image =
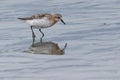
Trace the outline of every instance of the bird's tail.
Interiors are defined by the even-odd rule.
[[[17,18],[21,20],[26,20],[26,18]]]

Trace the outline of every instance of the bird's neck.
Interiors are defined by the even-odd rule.
[[[50,20],[52,24],[51,25],[51,26],[58,22],[59,21],[54,18],[50,18],[52,19]]]

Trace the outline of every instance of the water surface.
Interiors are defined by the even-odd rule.
[[[82,0],[62,0],[58,1],[54,0],[50,1],[44,0],[11,0],[13,1],[7,0],[0,0],[0,7],[0,80],[22,80],[20,79],[30,80],[74,80],[72,79],[79,80],[120,80],[120,68],[119,70],[120,52],[120,9],[119,0]],[[29,16],[33,14],[37,14],[39,13],[61,13],[63,16],[63,20],[67,23],[64,25],[60,22],[55,25],[55,26],[48,29],[44,29],[45,37],[43,38],[45,42],[53,42],[58,44],[61,49],[64,45],[67,41],[68,45],[64,55],[42,55],[25,53],[24,51],[30,47],[32,43],[31,31],[28,25],[16,19],[19,17]],[[37,35],[36,42],[39,42],[41,36],[38,30],[34,30]]]

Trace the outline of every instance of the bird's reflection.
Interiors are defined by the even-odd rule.
[[[40,42],[36,43],[33,42],[33,43],[29,48],[27,51],[27,52],[37,54],[44,54],[57,55],[61,55],[65,54],[65,50],[67,46],[67,42],[62,49],[61,49],[57,43],[51,42],[43,42],[42,38],[43,40],[43,37],[41,37]]]

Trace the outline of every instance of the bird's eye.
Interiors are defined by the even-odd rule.
[[[60,17],[56,17],[59,18],[60,20]]]

